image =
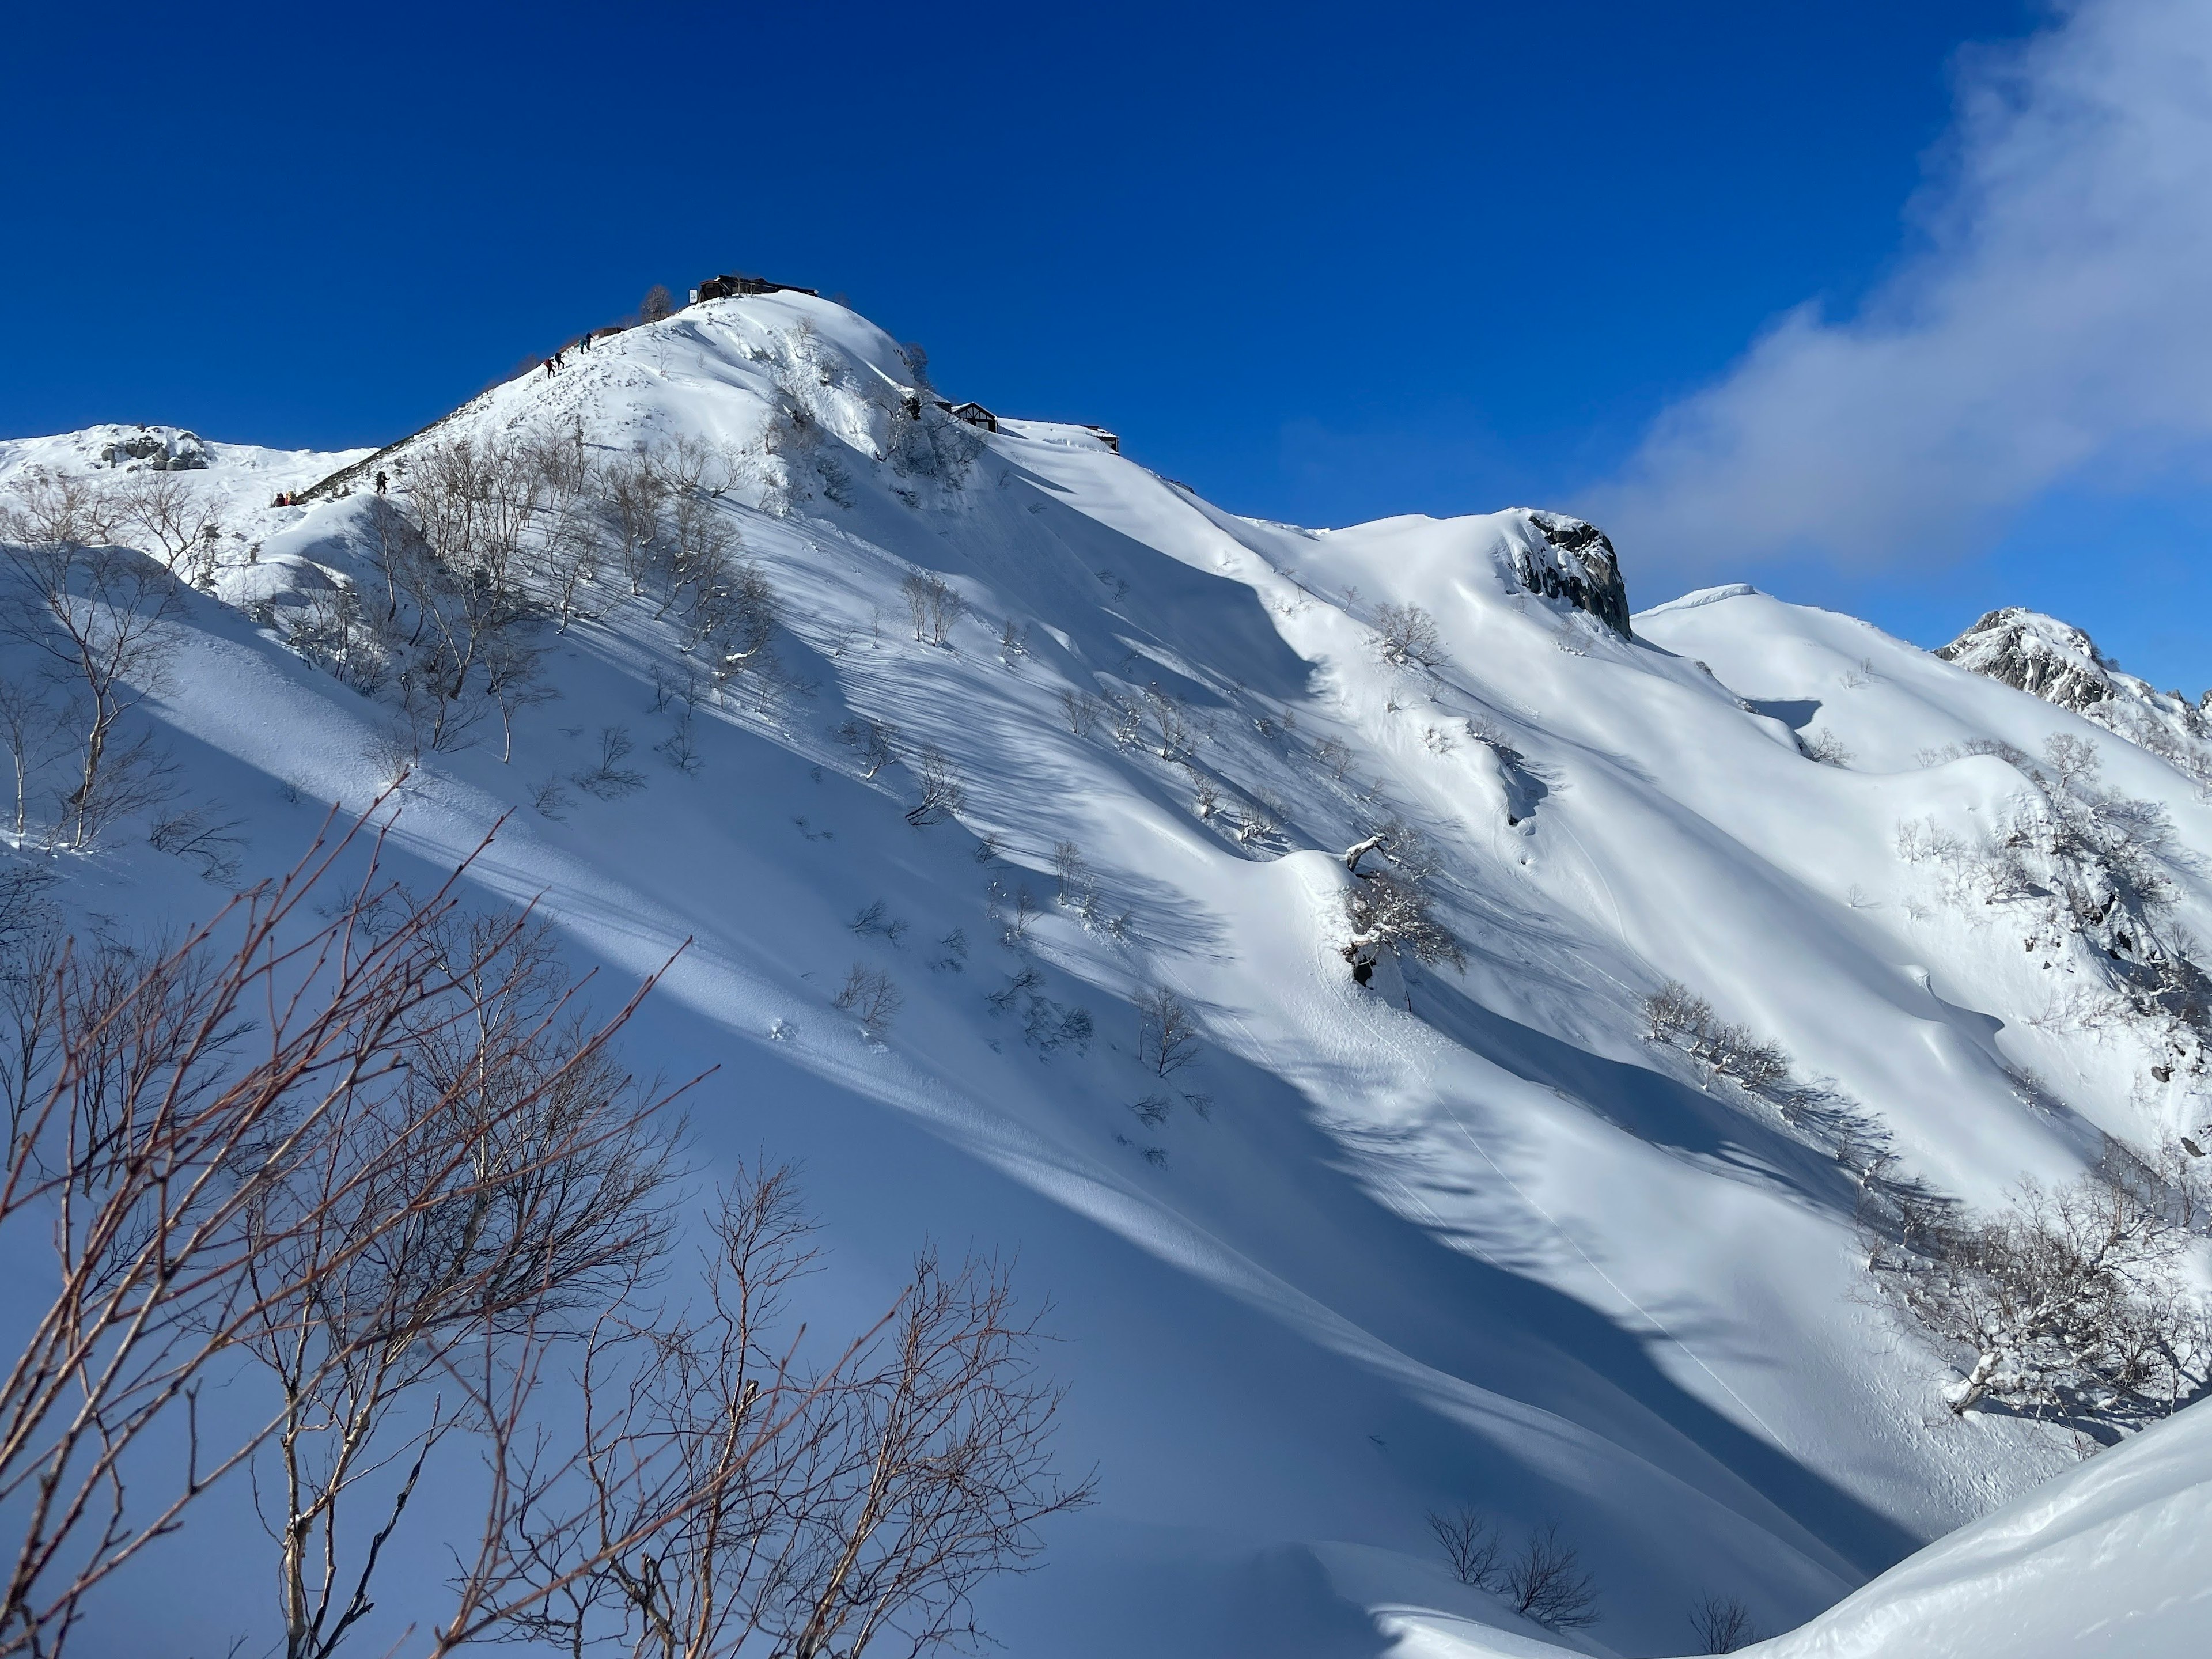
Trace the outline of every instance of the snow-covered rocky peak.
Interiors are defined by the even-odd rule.
[[[1594,525],[1561,514],[1522,508],[1529,533],[1516,550],[1515,568],[1522,583],[1532,591],[1565,600],[1596,618],[1626,639],[1632,636],[1629,607],[1615,550],[1607,536]]]
[[[2082,716],[2163,757],[2200,781],[2212,781],[2212,755],[2205,748],[2212,730],[2203,700],[2194,704],[2179,692],[2160,692],[2105,655],[2086,631],[2046,614],[2013,605],[1990,611],[1935,654],[1966,670],[2000,681]]]
[[[720,1065],[691,1113],[701,1187],[749,1157],[800,1162],[826,1224],[823,1293],[879,1315],[880,1268],[923,1235],[1020,1254],[1024,1282],[1052,1291],[1074,1461],[1102,1471],[1099,1510],[1050,1533],[1049,1571],[994,1587],[981,1613],[1013,1650],[1066,1659],[1360,1659],[1397,1634],[1401,1655],[1680,1651],[1709,1592],[1769,1632],[1798,1622],[2074,1458],[2074,1438],[2027,1406],[1953,1416],[1943,1400],[1977,1353],[1904,1321],[1871,1277],[1869,1232],[1942,1206],[1993,1212],[2029,1176],[2056,1190],[2124,1147],[2148,1159],[2212,1124],[2212,1024],[2185,973],[2212,924],[2212,805],[2152,752],[2195,753],[2202,724],[2045,617],[1931,654],[1849,617],[1722,586],[1630,616],[1617,552],[1595,526],[1529,508],[1310,530],[1233,514],[1148,471],[1094,427],[944,408],[917,359],[843,306],[782,292],[714,300],[575,348],[376,453],[294,454],[209,442],[204,469],[126,477],[134,426],[0,443],[0,489],[76,472],[133,538],[152,498],[190,494],[222,527],[185,544],[206,579],[163,619],[166,673],[131,720],[188,792],[159,824],[121,820],[95,860],[47,852],[34,827],[76,786],[74,757],[26,749],[27,846],[63,874],[54,900],[116,934],[196,918],[230,884],[285,867],[325,811],[406,778],[395,846],[434,876],[469,857],[475,897],[537,907],[583,965],[664,975],[635,1027],[640,1053],[678,1075]],[[1556,1536],[1594,1577],[1601,1626],[1529,1622],[1506,1569]],[[218,1530],[164,1622],[135,1648],[227,1644],[238,1589]],[[1449,1560],[1435,1520],[1462,1517],[1502,1553]],[[410,1505],[435,1585],[440,1510]],[[41,665],[0,637],[0,675],[21,683]],[[1391,948],[1363,979],[1353,935]],[[444,510],[497,500],[500,526]]]

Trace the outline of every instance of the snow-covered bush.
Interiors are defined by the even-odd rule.
[[[1909,859],[1939,863],[1949,872],[1948,899],[1978,915],[1995,907],[2020,921],[2026,949],[2055,955],[2079,944],[2081,958],[2159,1039],[2179,1050],[2185,1031],[2212,1031],[2212,979],[2196,959],[2196,945],[2172,919],[2179,889],[2172,873],[2177,854],[2172,825],[2163,805],[2124,796],[2100,782],[2101,760],[2094,744],[2061,733],[2047,741],[2040,764],[2006,744],[1978,744],[1934,754],[1936,763],[1965,753],[1990,754],[2019,769],[2028,787],[2013,797],[1998,822],[1979,843],[1971,846],[1929,825],[1899,826],[1899,851]]]
[[[1353,935],[1341,952],[1353,965],[1355,978],[1364,983],[1382,952],[1409,956],[1427,965],[1464,967],[1464,953],[1449,932],[1433,917],[1431,901],[1423,884],[1405,875],[1376,872],[1364,872],[1345,895],[1345,911]]]
[[[1435,669],[1443,662],[1444,655],[1438,630],[1433,617],[1422,606],[1411,603],[1401,605],[1385,604],[1376,608],[1376,653],[1387,665],[1400,668]]]
[[[2015,1202],[1996,1215],[1939,1218],[1905,1242],[1877,1250],[1870,1264],[1900,1304],[1936,1344],[1958,1377],[1947,1399],[1954,1414],[1990,1407],[2064,1422],[2104,1437],[2170,1413],[2201,1396],[2212,1381],[2212,1317],[2183,1267],[2192,1237],[2171,1217],[2158,1186],[2136,1173],[2100,1171],[2054,1192],[2026,1184]]]
[[[1676,1047],[1708,1066],[1714,1074],[1730,1077],[1748,1092],[1761,1093],[1786,1082],[1791,1068],[1788,1055],[1777,1043],[1761,1039],[1747,1028],[1718,1020],[1711,1004],[1678,981],[1668,981],[1644,998],[1641,1006],[1650,1041]]]

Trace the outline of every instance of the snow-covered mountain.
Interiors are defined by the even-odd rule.
[[[331,803],[363,804],[411,757],[396,843],[448,868],[506,820],[471,875],[487,898],[538,901],[582,960],[638,975],[691,939],[632,1035],[673,1075],[721,1063],[690,1108],[701,1178],[757,1150],[797,1160],[827,1224],[826,1302],[868,1308],[923,1234],[1018,1255],[1024,1284],[1052,1291],[1071,1458],[1100,1471],[1098,1504],[1052,1528],[1045,1570],[992,1588],[984,1621],[1018,1655],[1340,1656],[1686,1651],[1700,1597],[1732,1598],[1763,1632],[1802,1625],[1913,1553],[2075,1464],[2075,1438],[2023,1418],[1944,1409],[1960,1370],[1869,1274],[1869,1238],[1910,1202],[2001,1207],[2024,1178],[2057,1187],[2124,1151],[2150,1163],[2210,1118],[2195,938],[2212,933],[2212,813],[2178,744],[2190,720],[2049,619],[2002,611],[1936,655],[1848,617],[1725,586],[1629,614],[1635,555],[1574,518],[1533,510],[1305,530],[1224,513],[1079,424],[953,413],[890,337],[839,305],[793,293],[712,301],[573,352],[376,457],[282,455],[129,428],[0,445],[0,485],[184,456],[221,524],[147,706],[207,818],[230,825],[218,885],[286,866]],[[774,592],[772,652],[711,684],[704,637],[605,534],[542,606],[535,697],[482,706],[444,747],[398,735],[404,661],[372,626],[391,532],[441,445],[531,441],[605,469],[653,460]],[[1548,1630],[1447,1571],[1427,1516],[1465,1505],[1519,1533],[1557,1522],[1597,1587],[1599,1624]],[[182,862],[121,832],[66,864],[65,903],[107,928],[175,922],[220,897]],[[115,1634],[219,1650],[244,1626],[220,1544],[186,1529]],[[2145,1463],[2208,1474],[2195,1415],[2069,1476],[2074,1495]],[[1195,1017],[1194,1058],[1167,1065],[1136,1006],[1165,988]],[[902,1006],[867,1023],[836,1000],[855,970],[887,977]],[[1875,1587],[1813,1630],[1864,1630]],[[1959,1573],[1992,1523],[1925,1559]],[[2142,832],[2121,859],[2099,836],[2118,814]],[[1807,1633],[1778,1652],[1875,1651]]]
[[[2074,712],[2168,760],[2201,784],[2212,784],[2212,720],[2206,713],[2212,691],[2193,703],[2179,691],[2162,692],[2124,671],[2100,652],[2086,632],[2046,615],[2016,606],[1991,611],[1936,654],[1962,667],[2010,684]]]

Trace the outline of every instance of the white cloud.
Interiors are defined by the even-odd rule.
[[[1940,173],[1912,210],[1926,234],[1923,246],[1846,321],[1804,306],[1779,320],[1722,380],[1665,411],[1620,477],[1595,493],[1589,507],[1638,561],[1694,576],[1780,557],[1810,556],[1861,565],[1976,550],[2016,510],[2053,485],[2212,462],[2212,3],[2205,0],[2087,0],[2063,7],[2053,27],[2015,47],[1970,58]]]

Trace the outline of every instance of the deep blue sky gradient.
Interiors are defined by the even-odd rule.
[[[1951,56],[1962,42],[2016,38],[2046,18],[2027,0],[1863,0],[1851,6],[1484,3],[1401,6],[584,5],[27,9],[13,16],[0,68],[0,151],[14,163],[0,211],[0,312],[9,325],[0,433],[24,435],[113,419],[175,422],[223,439],[320,447],[382,442],[582,329],[632,310],[643,289],[738,267],[838,293],[900,337],[925,343],[941,387],[1005,411],[1108,424],[1136,457],[1240,512],[1315,524],[1562,501],[1615,466],[1662,405],[1722,372],[1772,315],[1808,297],[1845,307],[1911,246],[1899,216],[1949,117]],[[2048,502],[1996,550],[1943,570],[1745,572],[1784,595],[1844,605],[1928,644],[2008,599],[2058,610],[2161,681],[2212,678],[2193,628],[2109,580],[2113,554],[2168,564],[2188,592],[2210,515],[2199,500],[2136,494]]]

